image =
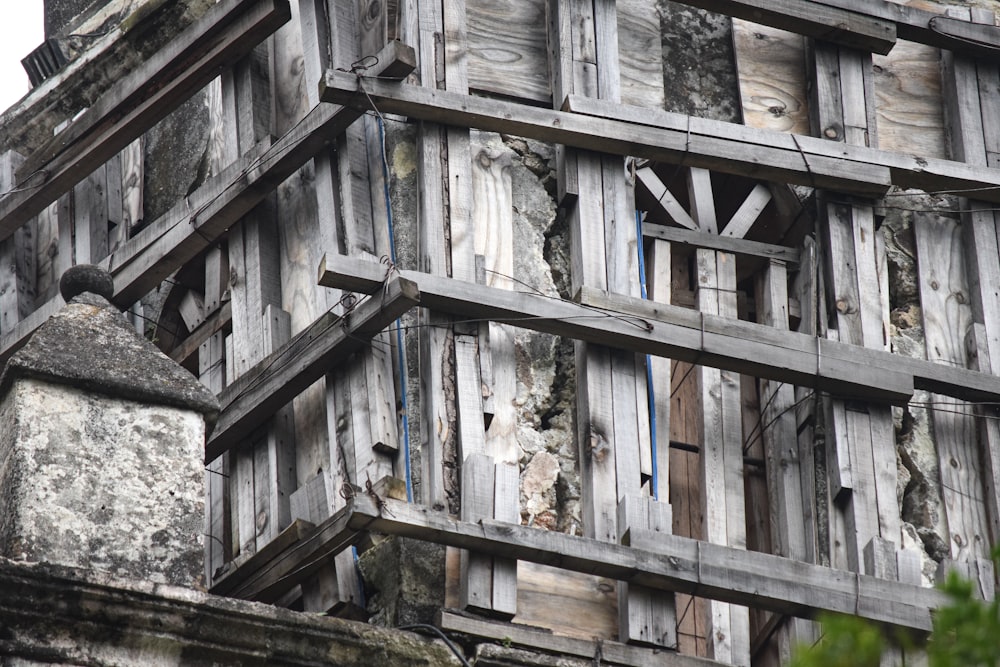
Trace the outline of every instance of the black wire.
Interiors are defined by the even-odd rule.
[[[435,626],[428,624],[419,623],[400,626],[396,628],[400,630],[421,631],[428,631],[436,635],[445,642],[448,647],[459,660],[464,667],[472,667],[460,650],[444,632]]]

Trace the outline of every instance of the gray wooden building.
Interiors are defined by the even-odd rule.
[[[817,641],[816,614],[833,610],[926,634],[941,596],[932,586],[937,573],[958,568],[992,598],[997,578],[988,554],[1000,536],[1000,259],[1000,34],[992,2],[838,0],[116,0],[49,4],[48,41],[30,59],[38,85],[0,118],[0,354],[6,360],[62,304],[57,279],[70,265],[96,263],[114,276],[114,302],[148,338],[218,395],[222,414],[205,441],[205,586],[213,594],[399,626],[406,620],[386,604],[388,579],[368,562],[390,561],[399,579],[422,567],[439,586],[416,602],[422,616],[465,646],[529,651],[483,664],[541,664],[553,654],[588,665],[783,665],[795,643]]]

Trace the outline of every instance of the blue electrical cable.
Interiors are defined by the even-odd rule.
[[[407,501],[413,503],[413,495],[410,454],[410,437],[408,419],[407,375],[403,332],[401,320],[397,318],[396,325],[397,347],[400,379],[403,437],[403,453],[405,464],[405,478]],[[383,121],[380,115],[375,115],[379,130],[383,177],[384,200],[387,216],[389,242],[390,246],[390,259],[394,264],[396,260],[396,251],[392,210],[389,186],[390,175],[385,150],[385,130]]]
[[[658,500],[657,426],[656,418],[654,385],[652,375],[650,355],[646,354],[646,370],[648,405],[650,424],[650,434],[652,465],[651,484],[653,500]],[[641,296],[644,300],[648,298],[642,237],[641,213],[637,210],[635,215],[636,219],[637,242]]]

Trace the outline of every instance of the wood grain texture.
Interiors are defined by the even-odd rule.
[[[467,56],[469,87],[473,89],[513,97],[548,103],[551,97],[546,56],[545,1],[541,0],[520,1],[514,0],[470,0],[467,4]]]
[[[660,109],[664,108],[663,70],[660,26],[655,4],[649,0],[620,0],[616,3],[619,52],[621,75],[621,98],[624,103],[637,106]]]
[[[206,460],[210,461],[231,447],[292,396],[304,390],[323,375],[330,364],[342,361],[363,345],[363,335],[372,336],[403,312],[416,304],[418,297],[415,286],[409,281],[398,283],[393,280],[383,302],[369,301],[346,319],[347,328],[334,326],[339,318],[326,314],[248,372],[221,397],[223,412],[218,424],[206,446]]]
[[[472,213],[475,241],[475,255],[485,258],[485,284],[499,288],[510,289],[514,287],[513,214],[510,153],[492,141],[481,143],[484,137],[476,135],[473,145],[474,155],[471,166],[473,195]],[[516,398],[517,387],[515,363],[514,330],[508,325],[493,323],[488,326],[489,344],[487,351],[492,371],[488,393],[493,402],[493,416],[486,433],[487,449],[497,462],[514,463],[518,461]]]
[[[798,134],[808,134],[808,103],[806,91],[804,41],[800,35],[734,18],[733,31],[740,83],[740,94],[745,124],[751,127]]]
[[[880,147],[885,150],[913,153],[942,159],[947,156],[941,93],[940,53],[936,48],[901,40],[888,56],[873,56],[877,120]]]
[[[739,375],[701,366],[697,372],[700,387],[703,422],[700,458],[704,540],[746,549],[746,517],[743,464],[742,404]],[[710,250],[697,250],[695,257],[697,273],[696,306],[704,313],[736,318],[736,295],[735,256]],[[708,605],[709,656],[720,661],[738,665],[750,665],[749,613],[747,609],[713,602]],[[699,224],[706,223],[698,216]]]
[[[964,267],[965,261],[961,230],[954,221],[943,217],[927,218],[914,225],[918,263],[920,293],[927,358],[944,364],[963,365],[970,356],[964,332],[972,327],[972,311],[970,307]],[[941,396],[932,394],[930,400],[949,404],[942,409],[930,411],[938,457],[942,492],[952,558],[961,561],[985,557],[990,541],[983,492],[983,472],[977,449],[969,445],[977,440],[975,416],[969,404],[951,402]]]
[[[31,220],[21,227],[11,236],[0,243],[0,332],[6,334],[13,331],[18,323],[33,310],[36,298],[37,285],[36,268],[36,242],[38,231],[38,220]],[[0,157],[0,192],[7,192],[15,187],[15,173],[23,159],[21,155],[13,151],[6,151]]]

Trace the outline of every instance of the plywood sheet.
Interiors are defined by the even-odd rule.
[[[745,124],[757,128],[808,135],[809,129],[805,67],[805,39],[800,35],[734,18],[733,31],[739,78],[741,101]]]
[[[941,95],[940,52],[937,48],[900,40],[887,56],[873,55],[878,140],[880,149],[935,158],[947,158]],[[740,85],[741,102],[745,124],[753,127],[809,135],[808,98],[805,75],[805,40],[799,35],[734,18],[733,30]]]
[[[467,60],[469,85],[472,89],[547,103],[550,98],[546,44],[546,20],[543,0],[467,0],[466,9],[468,51]]]
[[[940,71],[940,49],[900,40],[888,56],[873,55],[877,124],[877,132],[881,149],[944,159],[948,158],[946,151]]]
[[[466,4],[467,60],[469,86],[471,90],[551,104],[547,46],[545,0],[468,0]],[[627,104],[657,108],[663,108],[663,76],[658,13],[652,0],[621,0],[617,3],[622,102]]]

